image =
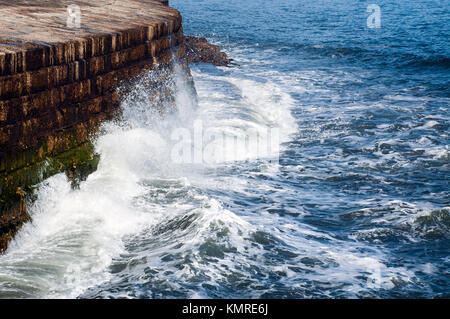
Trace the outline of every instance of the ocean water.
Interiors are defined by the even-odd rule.
[[[123,121],[107,124],[94,144],[101,157],[99,169],[74,191],[63,173],[40,184],[38,199],[31,209],[33,223],[26,224],[0,260],[0,297],[115,298],[412,298],[450,298],[450,166],[449,132],[450,2],[437,0],[411,1],[376,0],[381,12],[379,28],[368,28],[368,1],[236,0],[170,0],[172,6],[182,11],[185,34],[204,36],[224,49],[237,65],[225,68],[199,64],[191,66],[197,96],[185,85],[180,68],[167,84],[176,90],[176,106],[160,111],[150,101],[146,83],[156,76],[153,71],[137,81],[133,91],[123,102]],[[176,138],[201,127],[236,142],[210,143],[210,161],[174,162],[173,150],[180,146]],[[246,149],[246,143],[232,136],[244,136],[251,128],[263,145],[272,145],[264,155]]]

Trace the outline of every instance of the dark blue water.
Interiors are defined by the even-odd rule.
[[[194,97],[177,76],[170,82],[177,90],[177,112],[156,115],[145,82],[154,79],[152,72],[138,82],[130,96],[122,104],[125,125],[107,124],[104,135],[95,142],[101,157],[99,169],[74,191],[64,175],[56,175],[41,185],[33,211],[33,224],[26,225],[0,261],[0,297],[177,298],[385,298],[450,297],[450,170],[449,128],[450,6],[448,1],[376,1],[381,9],[381,28],[367,27],[367,1],[233,0],[171,0],[171,6],[181,10],[185,34],[204,36],[222,47],[237,64],[226,69],[200,64],[191,67],[198,97]],[[197,123],[227,136],[240,136],[250,127],[258,132],[264,142],[269,139],[266,128],[278,128],[280,153],[254,157],[227,143],[215,143],[212,148],[232,156],[232,160],[181,164],[173,162],[174,134],[184,127],[191,129]]]

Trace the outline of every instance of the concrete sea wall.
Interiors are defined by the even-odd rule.
[[[73,180],[81,179],[97,168],[98,158],[90,141],[91,135],[96,133],[101,123],[114,117],[119,110],[120,98],[117,87],[147,71],[170,62],[173,52],[182,58],[185,52],[183,41],[182,18],[178,11],[169,7],[165,0],[74,0],[8,1],[0,0],[0,253],[6,249],[7,243],[29,217],[26,211],[26,205],[33,193],[33,187],[45,178],[63,171]]]

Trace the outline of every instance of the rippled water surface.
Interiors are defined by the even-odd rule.
[[[450,257],[449,128],[450,6],[448,1],[376,1],[381,8],[381,28],[367,28],[367,1],[235,0],[171,0],[171,5],[183,13],[185,33],[204,36],[224,49],[237,65],[227,68],[199,65],[191,66],[199,103],[177,75],[170,81],[177,88],[176,109],[160,114],[149,103],[144,83],[156,74],[149,74],[136,83],[135,89],[123,103],[124,118],[122,123],[109,123],[95,143],[101,157],[100,168],[74,191],[63,174],[54,176],[41,185],[38,199],[32,209],[33,223],[25,226],[4,256],[0,256],[0,297],[130,297],[134,298],[221,297],[289,298],[370,297],[450,297]],[[240,134],[251,127],[267,139],[267,127],[279,129],[280,157],[248,158],[247,153],[231,162],[180,164],[171,162],[172,134],[179,127],[191,127],[198,121],[218,132]],[[234,150],[215,144],[214,148],[228,153]]]

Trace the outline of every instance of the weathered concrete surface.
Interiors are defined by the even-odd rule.
[[[118,109],[120,99],[116,89],[119,84],[161,64],[168,63],[172,54],[169,50],[175,46],[179,57],[184,55],[182,26],[179,12],[167,6],[166,1],[152,0],[6,0],[0,0],[0,252],[5,249],[7,241],[27,219],[25,201],[34,184],[59,171],[66,171],[69,176],[79,173],[74,168],[83,170],[94,169],[96,158],[89,141],[90,135],[96,131],[102,121],[112,118]],[[67,24],[68,15],[67,5],[79,5],[81,12],[80,29]]]

